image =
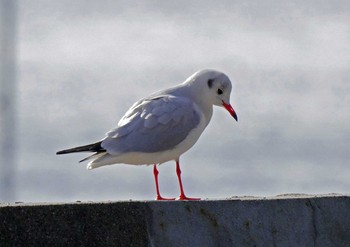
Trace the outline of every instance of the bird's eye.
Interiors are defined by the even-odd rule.
[[[223,94],[223,92],[220,88],[219,90],[218,88],[217,93],[219,95]]]

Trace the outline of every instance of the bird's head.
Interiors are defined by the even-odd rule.
[[[204,101],[212,105],[215,105],[223,107],[227,110],[236,121],[238,120],[236,113],[230,103],[230,94],[232,89],[232,85],[230,80],[227,75],[221,72],[215,70],[211,70],[205,69],[207,70],[202,70],[197,72],[187,79],[185,83],[187,83],[193,88],[197,95],[197,98],[201,98]]]

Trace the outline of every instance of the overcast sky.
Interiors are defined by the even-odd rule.
[[[181,157],[185,193],[189,196],[207,198],[224,198],[239,195],[270,196],[287,193],[349,193],[350,181],[350,1],[176,1],[171,3],[162,1],[145,1],[134,3],[127,1],[37,1],[19,0],[18,66],[19,164],[17,175],[17,200],[26,201],[123,200],[154,199],[155,195],[152,167],[142,166],[115,165],[88,171],[85,164],[77,163],[85,154],[56,156],[55,151],[100,140],[109,129],[113,128],[124,113],[135,101],[155,91],[181,82],[197,70],[204,68],[214,68],[225,72],[234,84],[231,100],[239,118],[238,124],[221,108],[216,108],[211,122],[195,146]],[[163,196],[178,196],[178,189],[174,161],[160,166],[160,186]]]

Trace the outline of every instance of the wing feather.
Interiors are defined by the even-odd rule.
[[[119,154],[129,152],[145,152],[149,153],[170,150],[183,141],[187,136],[200,122],[200,115],[195,109],[192,101],[184,97],[177,97],[169,95],[165,95],[141,100],[131,107],[120,121],[117,127],[106,134],[107,136],[102,142],[101,146],[106,149],[109,154]]]

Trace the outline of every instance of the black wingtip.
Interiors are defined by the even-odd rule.
[[[86,145],[63,150],[56,152],[56,155],[66,154],[70,153],[83,152],[95,152],[100,153],[98,152],[103,152],[106,150],[100,146],[102,142],[101,141],[96,143]]]

